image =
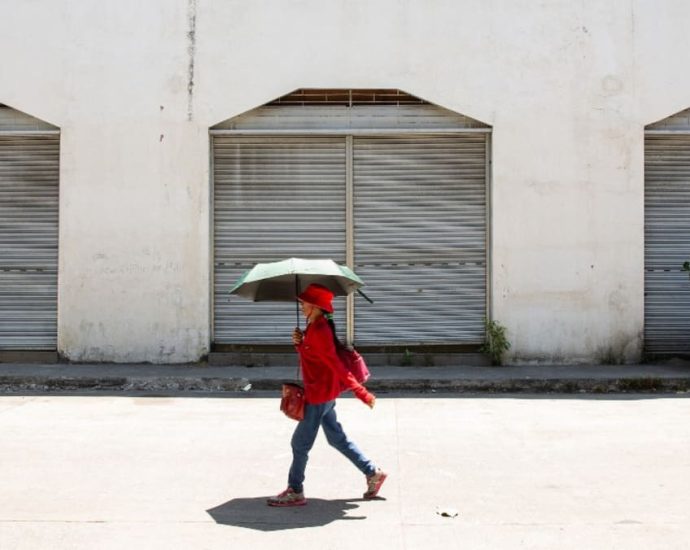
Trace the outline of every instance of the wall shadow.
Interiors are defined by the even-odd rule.
[[[206,511],[218,524],[240,527],[262,531],[275,531],[323,526],[338,520],[355,521],[365,520],[367,516],[363,515],[349,515],[359,508],[358,502],[363,502],[363,499],[326,500],[315,498],[308,498],[306,506],[290,507],[269,507],[266,503],[266,497],[236,498]]]

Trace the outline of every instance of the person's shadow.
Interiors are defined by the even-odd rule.
[[[348,511],[359,509],[358,503],[364,499],[326,500],[315,498],[309,498],[306,506],[288,507],[271,507],[267,506],[265,497],[258,498],[239,498],[231,500],[207,511],[218,524],[242,527],[264,531],[272,531],[322,526],[337,520],[364,520],[367,516],[354,516],[348,515]]]

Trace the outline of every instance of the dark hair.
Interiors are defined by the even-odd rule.
[[[334,322],[332,318],[328,315],[329,316],[325,316],[330,328],[332,333],[333,339],[336,349],[342,349],[346,347],[340,340],[337,335],[336,327]]]

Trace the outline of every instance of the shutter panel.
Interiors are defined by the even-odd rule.
[[[355,270],[366,282],[365,290],[376,303],[372,306],[358,299],[355,309],[355,341],[359,344],[477,344],[483,342],[486,309],[486,135],[471,134],[459,136],[354,137],[354,186]]]
[[[59,136],[19,137],[0,135],[0,350],[54,350],[57,346],[57,285],[58,239]]]
[[[684,261],[690,261],[690,135],[648,135],[645,139],[645,350],[651,353],[690,353],[690,280],[687,273],[680,270]]]
[[[229,295],[229,290],[242,273],[257,263],[276,261],[291,257],[314,258],[330,258],[339,263],[345,263],[345,138],[319,137],[217,137],[213,138],[214,150],[214,344],[288,344],[295,324],[295,303],[261,302],[253,303],[239,297]],[[345,298],[337,298],[334,303],[336,310],[335,320],[341,336],[345,334]]]

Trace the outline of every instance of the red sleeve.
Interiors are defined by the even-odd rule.
[[[319,357],[327,367],[335,373],[342,386],[348,390],[352,390],[355,396],[365,404],[369,404],[374,396],[362,385],[358,382],[352,374],[345,368],[337,354],[331,331],[329,327],[320,327],[319,334],[314,334],[311,343]]]

